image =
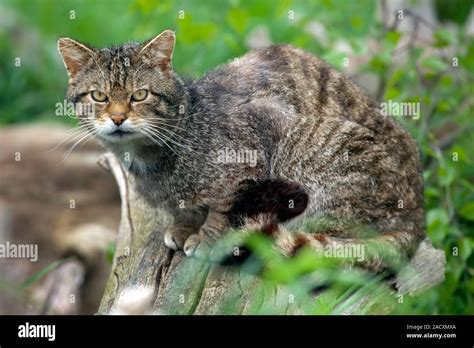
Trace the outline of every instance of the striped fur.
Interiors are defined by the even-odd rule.
[[[317,57],[292,46],[273,46],[251,52],[212,71],[200,79],[185,81],[172,70],[171,61],[175,38],[172,32],[166,31],[154,39],[141,43],[131,43],[112,48],[96,49],[65,38],[59,42],[59,48],[71,76],[67,94],[71,102],[90,101],[89,92],[92,88],[101,90],[111,99],[109,104],[96,105],[96,118],[79,119],[93,128],[100,129],[109,121],[112,104],[120,105],[134,136],[125,141],[111,141],[103,132],[98,134],[104,145],[118,156],[133,177],[138,191],[150,204],[163,207],[175,218],[166,234],[165,243],[173,249],[182,249],[191,256],[199,247],[217,240],[225,230],[238,223],[239,197],[250,197],[241,186],[250,183],[274,182],[281,189],[284,183],[302,188],[307,198],[307,207],[297,219],[325,218],[333,225],[313,236],[286,233],[280,238],[280,227],[275,241],[287,255],[293,254],[299,246],[308,244],[317,248],[354,242],[364,238],[356,226],[367,226],[378,235],[377,239],[409,256],[424,237],[423,184],[417,145],[407,132],[390,117],[384,117],[373,101],[350,79]],[[228,149],[233,151],[250,150],[256,154],[256,163],[222,160],[219,154]],[[130,103],[130,94],[145,85],[151,93],[143,103]],[[144,136],[146,122],[159,125],[162,138],[152,141]],[[269,213],[262,200],[257,198],[251,212]],[[279,202],[277,219],[285,220],[293,214],[285,215]],[[287,199],[286,192],[277,190],[277,199]],[[263,188],[257,185],[255,194],[260,197]],[[273,230],[272,226],[262,225],[261,229]],[[383,261],[374,261],[376,269]]]
[[[239,191],[230,214],[230,220],[234,222],[234,226],[246,231],[262,233],[273,238],[275,246],[279,252],[288,257],[294,257],[302,248],[309,248],[323,255],[329,250],[338,250],[358,245],[366,250],[363,259],[346,257],[340,262],[365,268],[377,272],[388,271],[392,273],[397,271],[407,260],[410,254],[412,245],[416,244],[409,233],[387,233],[367,238],[354,237],[350,238],[338,238],[334,236],[348,231],[339,231],[333,228],[323,229],[319,231],[298,231],[298,227],[288,230],[283,223],[301,214],[307,206],[308,198],[304,188],[293,182],[285,182],[281,180],[264,180],[260,181],[247,182]],[[247,250],[243,249],[246,253],[244,258],[238,256],[241,261],[248,257]],[[291,209],[287,206],[288,202],[294,202]]]

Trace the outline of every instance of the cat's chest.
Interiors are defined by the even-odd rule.
[[[150,170],[150,163],[144,160],[140,153],[139,153],[135,147],[130,146],[120,148],[116,151],[114,151],[116,155],[120,160],[123,166],[127,171],[132,173],[139,177],[147,175]]]
[[[139,192],[151,205],[159,206],[168,210],[172,209],[181,204],[188,206],[195,200],[194,189],[192,182],[183,177],[184,173],[178,169],[163,168],[159,163],[152,163],[136,157],[130,161],[130,163],[126,169],[132,176]]]

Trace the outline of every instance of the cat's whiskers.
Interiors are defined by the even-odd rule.
[[[184,131],[194,136],[196,135],[184,128],[178,126],[174,124],[166,123],[170,121],[174,121],[175,120],[170,120],[159,118],[157,119],[152,119],[145,121],[153,124],[157,124],[165,126],[170,127]]]
[[[170,127],[183,132],[188,133],[185,135],[190,137],[186,139],[192,138],[198,142],[200,142],[196,135],[196,134],[193,133],[186,129],[173,124],[167,123],[168,120],[162,119],[152,119],[145,121],[149,124],[162,126],[167,128],[168,129]]]
[[[90,124],[86,123],[77,128],[77,131],[72,133],[68,139],[65,139],[69,142],[72,142],[80,136],[89,130],[92,130],[93,128],[94,127]]]
[[[196,115],[200,114],[204,111],[200,111],[192,114],[189,114],[183,117],[174,118],[173,121],[181,121],[195,116]]]
[[[192,133],[188,130],[177,126],[176,125],[167,123],[166,120],[158,119],[160,120],[151,120],[143,121],[148,125],[160,127],[164,127],[169,131],[173,132],[173,134],[180,137],[185,140],[190,141],[191,139],[196,140],[200,140],[195,136],[197,135]],[[189,135],[188,139],[185,136],[178,134],[179,131],[186,132],[186,136]],[[169,128],[174,128],[171,130],[167,129]]]
[[[75,137],[87,128],[87,125],[82,125],[78,126],[80,127],[76,127],[66,130],[63,136],[57,145],[52,148],[48,149],[47,152],[51,152],[54,151],[60,147],[65,143],[69,141]]]
[[[83,145],[89,141],[92,137],[98,133],[98,130],[89,130],[82,134],[81,135],[80,139],[75,142],[64,155],[62,159],[57,165],[59,165],[63,163],[69,156],[72,151],[84,140],[87,139],[87,141],[83,143]]]
[[[154,134],[158,137],[163,141],[167,140],[171,143],[185,148],[189,148],[189,146],[184,145],[177,142],[172,139],[168,136],[159,131],[159,130],[151,128],[152,127],[146,127],[144,128],[152,134]]]
[[[176,145],[184,147],[197,154],[203,154],[193,149],[192,146],[198,148],[202,147],[197,143],[193,142],[191,139],[187,139],[176,133],[168,129],[161,127],[157,125],[148,125],[148,127],[155,131],[160,133],[163,136],[168,136],[166,135],[160,132],[163,131],[170,133],[169,137],[171,137],[170,141],[174,142]],[[180,142],[175,142],[172,140],[176,137],[180,139],[185,143],[183,144],[178,143]]]
[[[148,127],[148,130],[158,134],[161,138],[165,138],[166,139],[170,142],[176,145],[189,150],[189,151],[198,154],[202,154],[192,149],[192,148],[190,144],[182,144],[176,141],[169,136],[162,133],[159,129],[155,128]]]
[[[160,146],[162,146],[164,145],[164,141],[161,139],[159,139],[157,140],[154,135],[150,133],[148,129],[142,128],[141,127],[140,132],[143,134],[148,138],[150,139],[156,144]]]
[[[173,125],[169,125],[157,122],[145,122],[148,127],[154,128],[158,130],[163,130],[169,133],[173,137],[177,137],[181,139],[183,141],[199,148],[201,145],[196,141],[198,141],[197,137],[193,134],[189,133],[190,132],[186,130],[178,127],[177,128],[188,133],[193,136],[187,138],[167,128]],[[192,141],[195,140],[196,142]]]
[[[82,118],[78,119],[78,125],[72,128],[70,128],[65,131],[63,136],[58,144],[53,148],[47,151],[51,151],[57,149],[63,143],[71,138],[76,133],[80,132],[80,131],[85,129],[90,126],[91,126],[89,122],[85,122]]]
[[[181,158],[183,159],[185,158],[178,153],[163,139],[161,138],[162,134],[157,134],[149,128],[143,127],[141,130],[143,134],[149,138],[154,142],[159,145],[164,145],[168,147],[172,152]],[[156,140],[155,137],[159,139],[159,141]]]

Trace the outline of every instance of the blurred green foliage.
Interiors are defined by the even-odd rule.
[[[174,67],[179,73],[191,77],[200,76],[210,69],[249,50],[248,37],[264,29],[272,43],[292,43],[320,56],[344,71],[343,59],[349,54],[341,46],[348,46],[352,57],[362,57],[356,71],[352,73],[356,79],[362,74],[374,75],[379,84],[373,95],[381,101],[421,102],[421,117],[417,119],[398,117],[419,143],[422,156],[425,181],[425,203],[427,215],[427,232],[436,247],[444,250],[447,258],[446,279],[442,285],[418,295],[406,297],[402,304],[376,279],[368,280],[360,277],[344,276],[334,281],[334,287],[316,302],[308,305],[308,313],[330,314],[342,312],[336,305],[349,294],[374,292],[380,300],[365,307],[365,313],[381,312],[380,303],[394,303],[393,313],[428,314],[474,314],[474,154],[471,150],[474,143],[473,117],[474,41],[464,30],[467,14],[472,7],[472,1],[435,1],[434,8],[439,19],[448,26],[426,28],[432,32],[432,39],[421,45],[406,42],[400,47],[402,35],[393,28],[385,28],[376,15],[377,2],[369,0],[354,1],[336,0],[309,1],[301,0],[226,1],[214,0],[201,1],[141,0],[101,1],[1,0],[0,8],[0,125],[43,120],[65,122],[74,122],[68,118],[54,116],[55,103],[62,101],[67,80],[66,73],[56,49],[56,40],[66,35],[99,47],[134,40],[145,40],[169,28],[177,31],[177,44],[174,56]],[[304,273],[319,263],[313,254],[305,252],[293,260],[279,259],[265,276],[269,282],[282,282],[295,289],[304,289]],[[16,58],[21,58],[21,66],[15,66]],[[325,27],[325,33],[321,33],[318,25]],[[256,253],[264,249],[256,244]],[[404,20],[414,20],[408,16]]]

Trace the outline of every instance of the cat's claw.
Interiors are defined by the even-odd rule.
[[[204,239],[198,234],[194,234],[189,236],[184,244],[183,250],[186,256],[191,257],[204,261],[209,261],[214,262],[211,251],[212,251],[212,247],[209,241]]]
[[[171,233],[166,233],[165,231],[164,240],[164,244],[169,248],[173,250],[177,250],[179,249],[178,244],[175,240],[175,239]]]
[[[202,238],[200,234],[193,234],[185,241],[183,250],[186,256],[195,258],[202,261],[212,262],[216,263],[220,263],[224,260],[227,255],[221,248],[216,248],[214,243]]]
[[[182,250],[185,242],[188,237],[193,234],[193,230],[186,228],[172,226],[165,231],[164,236],[164,242],[167,247],[173,250]]]
[[[189,257],[193,256],[198,256],[196,255],[195,255],[198,247],[201,243],[202,237],[198,234],[193,234],[187,238],[184,244],[183,248],[184,254]]]

